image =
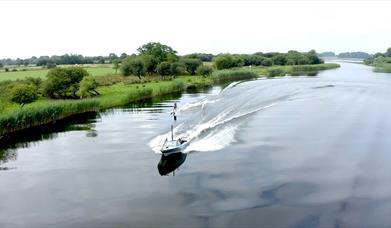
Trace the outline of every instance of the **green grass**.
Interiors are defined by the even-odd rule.
[[[375,72],[386,73],[391,73],[391,63],[381,63],[383,64],[379,64],[375,66],[374,70]]]
[[[276,76],[283,76],[287,74],[297,75],[298,73],[302,73],[302,75],[307,75],[308,73],[312,73],[318,71],[332,69],[340,67],[340,65],[338,64],[330,63],[327,63],[323,64],[305,65],[285,66],[281,66],[259,67],[253,67],[250,69],[260,75],[273,77]]]
[[[247,69],[239,69],[241,68],[237,69],[221,70],[213,72],[212,76],[215,81],[218,82],[230,81],[235,80],[239,80],[257,78],[258,76],[259,75],[255,72],[251,70]]]
[[[28,69],[25,71],[20,70],[25,68],[18,68],[18,71],[14,72],[13,71],[5,72],[4,70],[0,71],[0,81],[11,80],[24,79],[27,77],[38,77],[45,78],[49,70],[47,69],[42,69],[36,68]],[[91,75],[96,76],[114,75],[116,70],[112,69],[112,68],[111,64],[102,64],[100,65],[87,65],[83,66]],[[59,66],[62,67],[66,67],[64,66]]]

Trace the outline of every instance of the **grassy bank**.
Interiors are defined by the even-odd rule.
[[[45,78],[49,70],[48,69],[36,68],[14,68],[18,71],[13,71],[5,72],[4,70],[0,71],[0,81],[24,79],[28,77],[39,78]],[[114,75],[116,70],[112,69],[112,68],[111,64],[102,64],[100,65],[89,65],[83,66],[91,75],[96,76]],[[61,66],[59,67],[63,67],[65,66]]]
[[[235,69],[231,70],[222,70],[214,72],[212,75],[213,80],[217,82],[222,82],[239,80],[252,79],[257,78],[258,76],[258,74],[254,71],[247,69]]]
[[[101,78],[103,86],[98,87],[99,96],[94,98],[79,100],[56,100],[45,98],[41,98],[37,101],[25,105],[22,109],[18,104],[11,103],[0,97],[0,135],[39,125],[45,124],[69,117],[76,114],[98,111],[124,105],[144,99],[161,96],[177,92],[181,92],[187,89],[193,89],[211,86],[216,83],[239,80],[256,78],[260,75],[267,75],[271,72],[278,71],[283,75],[287,72],[291,72],[309,70],[324,70],[339,67],[337,64],[318,64],[320,65],[298,66],[283,66],[261,67],[245,68],[229,70],[215,71],[211,77],[193,76],[180,76],[176,78],[169,78],[166,80],[160,80],[159,77],[151,77],[140,81],[135,77],[105,76]]]
[[[306,65],[297,65],[281,66],[259,67],[253,67],[252,70],[258,74],[261,75],[271,77],[288,75],[292,75],[296,76],[300,75],[307,76],[311,76],[312,73],[324,70],[327,70],[337,68],[341,66],[339,64],[329,63],[324,63],[326,64]]]
[[[119,83],[111,86],[104,86],[97,89],[101,94],[99,97],[81,100],[60,100],[42,99],[33,103],[25,105],[22,109],[19,105],[10,104],[0,115],[0,135],[2,135],[27,128],[53,122],[77,114],[89,112],[93,112],[123,105],[140,100],[177,92],[181,92],[189,88],[205,87],[213,85],[213,80],[209,78],[182,76],[177,79],[172,79],[165,81],[148,82],[143,84],[132,84],[128,85],[123,83]]]
[[[391,63],[383,63],[381,64],[375,65],[374,68],[375,66],[374,70],[375,72],[386,73],[391,73]]]

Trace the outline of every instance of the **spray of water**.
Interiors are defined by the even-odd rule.
[[[266,84],[264,80],[241,83],[234,83],[228,86],[217,95],[212,95],[193,103],[186,104],[178,109],[178,115],[190,117],[186,121],[178,125],[174,128],[175,138],[183,138],[191,142],[184,152],[197,151],[210,151],[219,150],[235,142],[235,135],[239,130],[241,125],[247,121],[248,117],[255,113],[265,109],[270,108],[279,103],[287,100],[298,92],[294,87],[283,93],[277,88]],[[169,132],[157,136],[151,140],[149,144],[156,153],[160,153],[160,149],[165,139],[169,136]]]

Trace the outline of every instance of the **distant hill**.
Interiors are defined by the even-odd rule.
[[[355,58],[364,59],[370,57],[371,55],[365,52],[344,52],[337,55],[338,58]]]
[[[318,55],[321,57],[335,57],[336,56],[334,52],[328,51],[330,52],[323,52]]]

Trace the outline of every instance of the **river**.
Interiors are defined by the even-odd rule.
[[[179,95],[160,102],[133,105],[81,117],[50,129],[37,129],[8,140],[8,144],[1,145],[0,176],[0,227],[391,227],[391,141],[389,137],[391,130],[391,74],[373,73],[371,67],[352,63],[340,63],[342,68],[320,72],[317,77],[286,77],[234,83],[223,89],[217,87],[204,91]],[[172,117],[170,113],[175,101],[178,105],[178,118],[174,130],[175,136],[189,139],[190,143],[185,152],[168,161],[161,161],[159,146],[168,134]]]

